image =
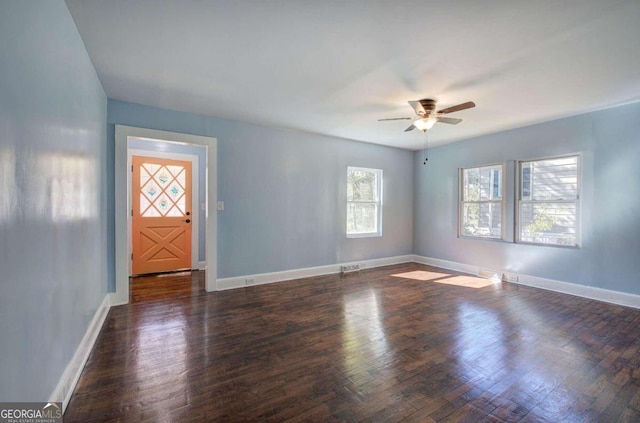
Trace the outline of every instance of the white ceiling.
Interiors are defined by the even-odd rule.
[[[380,118],[414,115],[406,100],[435,98],[441,108],[472,100],[478,107],[449,115],[464,119],[458,126],[438,124],[428,133],[430,146],[640,100],[640,0],[528,0],[386,1],[364,0],[108,0],[66,0],[108,97],[164,108],[417,150],[425,141],[420,131],[404,132],[410,121],[376,122]]]

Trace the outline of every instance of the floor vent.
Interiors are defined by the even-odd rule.
[[[361,268],[360,264],[350,264],[348,265],[342,265],[340,266],[340,270],[342,274],[360,271],[362,269]]]

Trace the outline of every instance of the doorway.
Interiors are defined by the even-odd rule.
[[[192,162],[188,161],[133,155],[131,159],[132,176],[131,180],[132,206],[131,214],[132,228],[132,275],[138,275],[192,269],[192,227],[198,221],[192,214],[193,207],[192,182]]]
[[[216,228],[217,218],[215,209],[216,199],[216,170],[217,142],[215,138],[132,127],[121,125],[116,125],[115,144],[115,189],[116,199],[115,219],[116,223],[115,244],[115,291],[111,298],[112,305],[125,304],[129,302],[129,290],[130,286],[129,277],[132,273],[132,266],[131,255],[133,251],[131,239],[131,213],[133,205],[132,174],[129,158],[132,143],[141,140],[180,145],[191,145],[204,147],[204,158],[203,175],[204,198],[202,203],[197,204],[194,210],[184,210],[184,217],[189,212],[199,211],[203,217],[204,238],[203,249],[203,259],[198,267],[206,269],[205,276],[205,287],[207,291],[216,291]]]

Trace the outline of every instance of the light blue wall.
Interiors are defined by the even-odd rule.
[[[435,148],[430,151],[428,164],[424,166],[421,152],[415,152],[415,254],[552,279],[636,294],[640,292],[640,103],[628,105],[476,138]],[[509,183],[507,187],[508,216],[514,216],[513,161],[573,153],[580,153],[582,157],[582,214],[581,218],[582,248],[575,249],[464,239],[457,238],[458,184],[458,168],[509,161]],[[511,218],[509,232],[513,235],[513,218]]]
[[[133,139],[128,142],[129,149],[134,149],[159,152],[186,154],[198,156],[198,198],[193,201],[197,204],[206,204],[206,149],[204,146],[190,145],[185,145],[168,142],[162,142],[150,140]],[[199,261],[204,262],[206,250],[206,214],[202,212],[198,214],[198,241],[199,245],[198,252]]]
[[[80,342],[107,289],[106,246],[106,97],[64,1],[32,1],[2,1],[0,16],[0,184],[0,401],[47,401]]]
[[[413,154],[409,151],[311,134],[271,128],[187,113],[171,111],[113,100],[108,101],[108,131],[109,149],[113,150],[115,124],[125,125],[214,137],[218,139],[218,200],[225,201],[225,211],[218,214],[218,278],[277,271],[408,254],[412,253],[413,237]],[[349,165],[384,169],[384,185],[383,238],[347,239],[345,235],[346,201],[346,170]],[[109,204],[110,216],[113,220],[113,204]],[[113,186],[108,197],[113,198]]]

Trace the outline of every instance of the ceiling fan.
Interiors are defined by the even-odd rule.
[[[432,128],[435,123],[439,122],[449,124],[458,124],[462,119],[446,117],[442,115],[475,107],[475,103],[470,101],[436,111],[436,101],[432,99],[423,99],[416,101],[408,101],[409,105],[413,108],[418,117],[404,132],[410,131],[416,128],[424,132]],[[403,117],[401,118],[396,118],[378,119],[378,121],[405,120],[416,119],[412,117]]]

